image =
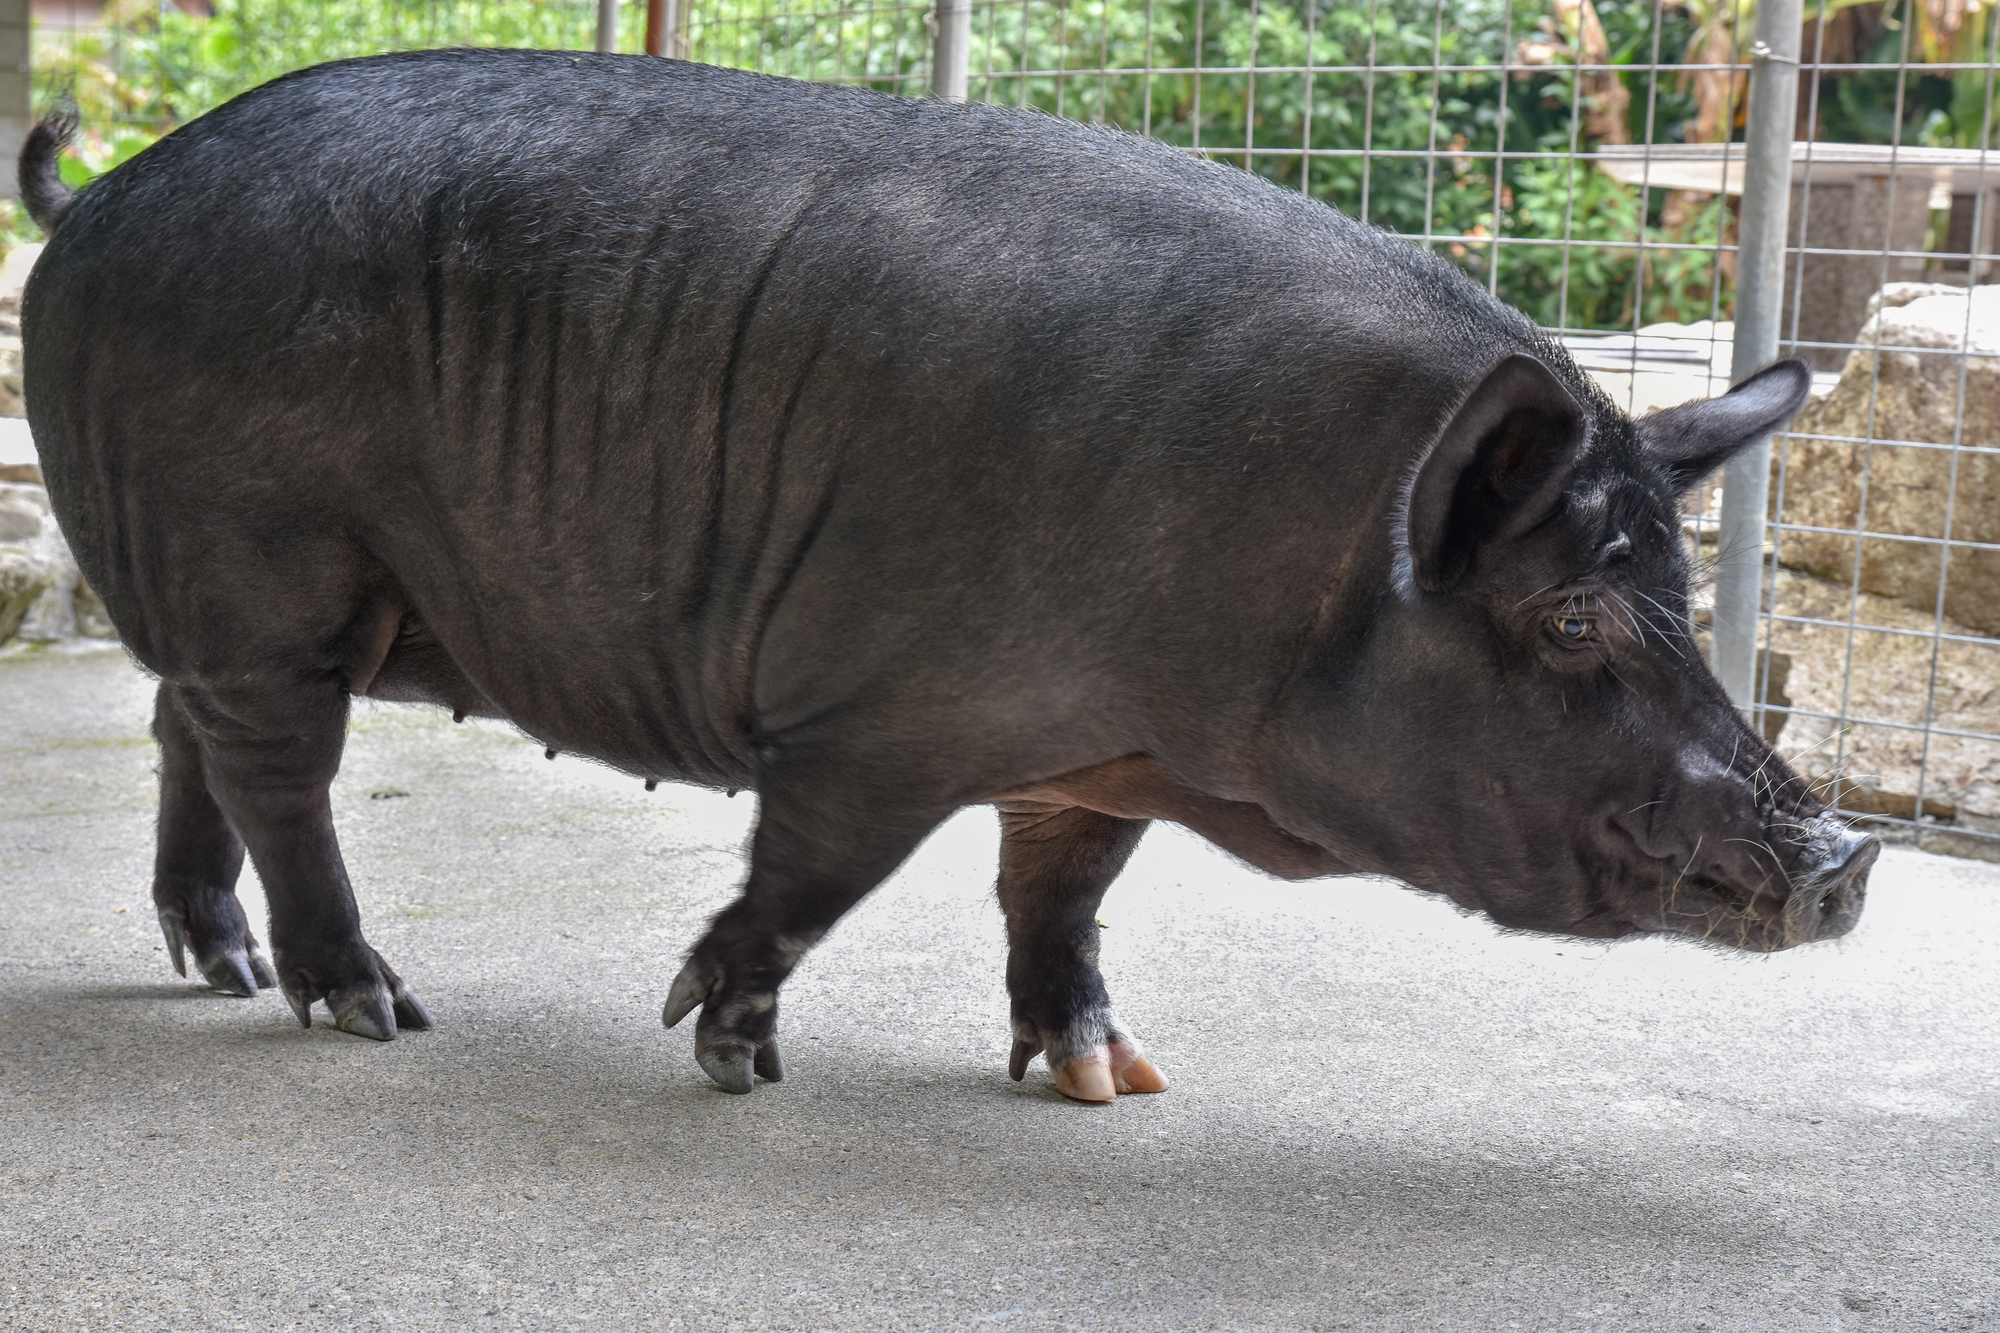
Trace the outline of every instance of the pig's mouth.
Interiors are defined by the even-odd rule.
[[[1786,871],[1770,873],[1752,887],[1737,879],[1682,867],[1660,892],[1656,911],[1642,912],[1634,923],[1645,929],[1676,933],[1736,949],[1771,952],[1843,936],[1855,927],[1865,901],[1867,878],[1882,848],[1878,839],[1851,831],[1831,815],[1822,815],[1804,827],[1804,844]]]

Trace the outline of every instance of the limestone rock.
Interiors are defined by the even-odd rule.
[[[39,537],[25,548],[42,560],[48,572],[48,583],[25,611],[14,634],[27,642],[56,642],[79,637],[75,605],[77,591],[82,582],[81,575],[64,538],[54,522],[47,522]]]
[[[0,265],[0,416],[24,416],[25,411],[20,324],[21,300],[27,277],[42,249],[41,244],[26,244],[9,250]]]
[[[26,542],[38,536],[50,509],[45,490],[39,486],[0,483],[0,542]]]
[[[2000,447],[2000,284],[1965,289],[1937,284],[1901,283],[1885,286],[1872,304],[1838,386],[1829,397],[1808,407],[1791,428],[1798,434],[1854,437],[1852,441],[1792,438],[1774,459],[1773,506],[1778,503],[1781,461],[1783,521],[1807,526],[2000,544],[2000,456],[1955,451],[1948,446]],[[1929,613],[1937,607],[1941,547],[1884,537],[1860,538],[1860,588]],[[2000,552],[1958,549],[1951,550],[1943,612],[1950,618],[1984,633],[2000,633]],[[1790,567],[1845,582],[1854,576],[1857,539],[1839,533],[1782,532],[1778,559]]]
[[[21,547],[9,544],[0,544],[0,643],[4,643],[14,635],[27,611],[50,585],[51,572],[46,564]]]
[[[18,329],[10,331],[0,327],[0,416],[25,417],[25,398],[23,368],[23,345]]]
[[[1775,745],[1796,770],[1845,814],[1916,818],[1919,788],[1927,830],[1920,841],[1936,850],[2000,860],[2000,841],[1973,835],[2000,834],[2000,742],[1985,737],[2000,736],[2000,643],[1980,642],[1970,628],[1871,593],[1856,594],[1843,582],[1781,569],[1772,590],[1773,608],[1782,618],[1770,627],[1771,651],[1791,659],[1787,686],[1792,710]]]
[[[117,631],[103,603],[89,583],[80,577],[74,591],[72,602],[76,631],[81,637],[95,639],[117,639]]]
[[[61,642],[74,639],[116,637],[101,601],[84,581],[64,537],[51,515],[46,491],[38,485],[0,482],[0,644]]]

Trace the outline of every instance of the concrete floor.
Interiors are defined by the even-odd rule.
[[[1041,1069],[1010,1083],[990,813],[961,815],[811,956],[785,993],[786,1082],[738,1099],[713,1091],[656,1010],[682,950],[733,891],[752,801],[631,781],[427,711],[374,707],[357,715],[336,807],[371,938],[426,999],[441,1025],[386,1046],[295,1023],[279,996],[226,1000],[171,974],[147,899],[153,797],[148,684],[116,653],[0,660],[0,1328],[16,1329],[1206,1329],[2000,1329],[2000,866],[1888,851],[1863,926],[1846,941],[1764,959],[1651,941],[1616,947],[1500,935],[1436,902],[1378,882],[1268,882],[1171,830],[1155,830],[1106,907],[1105,966],[1122,1010],[1175,1083],[1170,1093],[1086,1109],[1057,1098]]]

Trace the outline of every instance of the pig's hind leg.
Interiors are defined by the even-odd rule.
[[[1059,1091],[1072,1099],[1092,1103],[1110,1102],[1118,1093],[1163,1092],[1167,1083],[1113,1014],[1098,964],[1099,950],[1097,913],[1106,890],[1123,868],[1148,824],[1146,820],[1117,817],[1084,808],[1009,801],[999,803],[1003,833],[998,888],[1010,942],[1007,972],[1015,1037],[1008,1072],[1018,1082],[1035,1054],[1045,1054]]]
[[[187,976],[186,957],[191,950],[198,970],[220,993],[246,997],[278,984],[234,892],[244,857],[244,846],[212,797],[204,779],[199,743],[174,698],[174,686],[163,682],[157,692],[153,732],[160,746],[160,796],[153,897],[171,961],[179,975]]]
[[[337,1028],[379,1040],[432,1025],[429,1013],[361,935],[356,905],[334,833],[328,794],[344,745],[348,697],[340,681],[268,669],[231,674],[222,682],[162,681],[155,725],[164,751],[156,901],[171,945],[179,932],[212,982],[227,990],[208,963],[215,958],[225,981],[278,984],[303,1025],[310,1026],[310,1005],[324,999]],[[274,968],[263,966],[232,889],[246,846],[270,900]]]

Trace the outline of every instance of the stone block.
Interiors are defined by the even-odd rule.
[[[1881,288],[1856,339],[1866,347],[1849,355],[1839,386],[1826,399],[1808,406],[1791,428],[1796,434],[1844,437],[1836,439],[1789,438],[1774,454],[1773,504],[1786,524],[1877,533],[1865,539],[1842,532],[1782,532],[1777,546],[1780,563],[1845,583],[1854,577],[1858,552],[1860,588],[1927,613],[1937,609],[1943,547],[1933,542],[1895,540],[1910,537],[2000,544],[2000,456],[1966,452],[1949,446],[2000,447],[2000,284],[1969,288],[1911,282]],[[1984,633],[2000,634],[2000,551],[1950,549],[1942,602],[1945,616]]]
[[[0,263],[0,416],[25,416],[25,406],[22,349],[19,321],[22,295],[27,278],[43,248],[41,244],[25,244],[11,248]]]
[[[1928,262],[1921,256],[1930,222],[1930,181],[1911,175],[1882,175],[1793,186],[1789,217],[1791,255],[1787,255],[1785,317],[1789,335],[1807,343],[1844,341],[1864,319],[1872,298],[1885,284],[1920,279]],[[1797,351],[1819,371],[1839,370],[1847,354],[1835,348],[1806,346]],[[1845,250],[1859,254],[1797,253],[1801,246],[1816,251]]]
[[[102,603],[84,579],[51,512],[46,492],[40,485],[0,482],[0,646],[11,642],[50,643],[81,638],[113,638],[116,634]]]

